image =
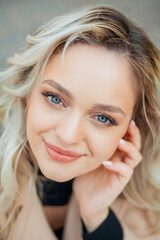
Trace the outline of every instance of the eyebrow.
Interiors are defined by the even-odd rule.
[[[69,91],[54,80],[52,79],[47,79],[49,80],[44,80],[41,84],[46,83],[52,87],[55,88],[71,99],[73,100],[74,99],[73,94],[69,92]],[[117,106],[112,105],[100,104],[94,104],[93,107],[93,109],[99,109],[101,110],[110,112],[123,114],[125,117],[126,115],[122,109]]]
[[[94,106],[93,104],[93,109],[98,109],[109,112],[118,113],[123,114],[125,117],[126,115],[122,109],[116,106],[103,104],[95,104]]]
[[[45,80],[41,83],[43,84],[44,83],[46,83],[52,87],[57,89],[58,90],[71,99],[73,99],[73,97],[72,93],[71,93],[65,88],[55,81],[51,79],[47,80]]]

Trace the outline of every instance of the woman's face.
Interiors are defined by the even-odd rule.
[[[72,46],[67,50],[63,60],[61,54],[54,55],[46,67],[43,77],[35,86],[30,97],[27,100],[27,135],[30,146],[34,156],[41,170],[46,177],[58,181],[65,181],[90,171],[100,166],[103,161],[110,159],[116,150],[120,140],[125,134],[132,117],[132,113],[135,101],[135,96],[132,84],[132,76],[130,70],[129,63],[123,58],[113,53],[109,52],[105,48],[92,46],[81,44],[77,44]]]

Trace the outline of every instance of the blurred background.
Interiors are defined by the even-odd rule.
[[[156,46],[160,49],[160,0],[97,0],[0,0],[0,71],[6,69],[6,59],[10,56],[16,52],[20,52],[26,47],[25,39],[28,33],[33,34],[38,26],[54,16],[63,14],[86,6],[95,5],[99,3],[103,3],[113,7],[115,7],[122,11],[127,16],[132,19],[145,29],[145,30]]]

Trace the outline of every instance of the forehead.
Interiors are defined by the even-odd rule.
[[[91,100],[93,98],[100,102],[108,101],[109,102],[114,100],[116,104],[120,104],[120,100],[127,101],[130,99],[134,101],[134,94],[132,75],[128,61],[124,58],[120,56],[115,54],[114,52],[110,52],[106,49],[102,47],[91,46],[82,44],[77,44],[68,48],[65,53],[63,58],[61,53],[54,55],[48,64],[45,70],[43,79],[53,79],[59,83],[72,92],[76,97],[81,96],[89,95]]]
[[[74,44],[66,50],[64,55],[60,53],[53,55],[46,67],[45,71],[45,75],[51,74],[56,74],[57,71],[61,75],[63,72],[74,75],[82,79],[86,74],[88,80],[92,78],[94,74],[97,78],[97,84],[100,77],[106,77],[105,82],[109,78],[112,80],[117,78],[117,72],[120,73],[119,80],[122,75],[122,79],[128,79],[128,83],[132,84],[132,75],[129,62],[123,57],[113,52],[108,51],[106,48],[102,47],[93,46],[85,44],[79,44]],[[80,76],[79,74],[79,70],[82,70]],[[97,68],[92,68],[95,67]]]

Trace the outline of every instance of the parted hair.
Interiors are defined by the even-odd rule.
[[[21,187],[20,176],[25,175],[31,192],[35,187],[36,173],[35,168],[30,162],[30,148],[27,142],[25,113],[26,109],[26,104],[25,100],[32,91],[33,87],[37,80],[41,78],[45,68],[52,55],[61,52],[64,54],[68,47],[74,44],[79,43],[97,46],[101,46],[123,57],[129,62],[131,69],[137,98],[133,113],[133,117],[140,130],[142,138],[142,146],[141,151],[143,158],[142,162],[136,168],[132,178],[122,193],[131,203],[140,208],[160,211],[160,176],[159,172],[160,166],[160,115],[159,96],[160,72],[160,52],[149,39],[143,30],[117,10],[103,5],[99,6],[89,7],[67,15],[53,18],[38,29],[33,36],[27,35],[27,41],[28,45],[24,52],[15,55],[8,60],[9,67],[4,71],[0,73],[0,122],[1,126],[0,133],[0,215],[4,215],[5,223],[0,225],[0,239],[10,239],[13,223],[15,221],[19,207],[16,201],[21,192]]]

